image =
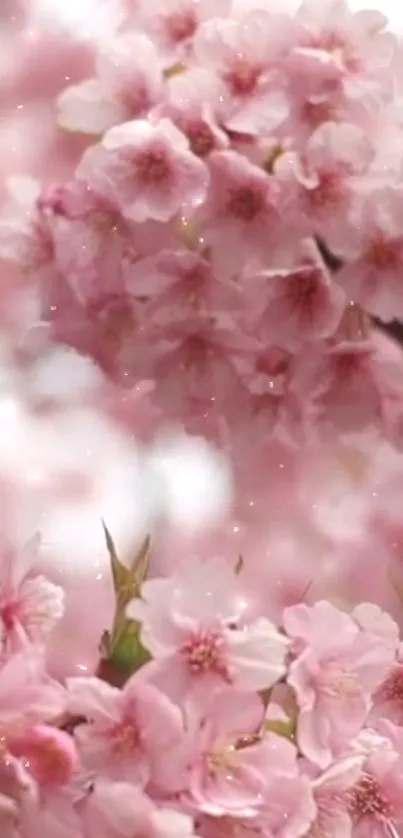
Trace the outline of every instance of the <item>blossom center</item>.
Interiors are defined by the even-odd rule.
[[[386,701],[400,701],[403,705],[403,667],[398,667],[392,672],[381,686],[377,693],[377,698]]]
[[[228,675],[225,664],[223,660],[224,644],[224,638],[217,632],[201,632],[193,635],[181,648],[181,653],[184,658],[190,671],[193,675],[201,675],[210,672],[221,675],[228,681]]]
[[[318,185],[308,192],[308,197],[310,205],[317,209],[324,207],[333,207],[338,205],[342,197],[341,180],[340,172],[328,171],[324,171],[319,174],[319,181]]]
[[[390,804],[382,792],[378,782],[370,773],[364,773],[359,781],[356,785],[349,793],[349,801],[348,806],[351,814],[359,818],[366,816],[377,816],[389,818],[392,813]]]
[[[245,60],[241,59],[234,63],[234,64],[230,71],[225,76],[225,80],[233,93],[240,96],[245,96],[252,93],[256,87],[262,69],[257,65],[252,64]]]
[[[174,43],[179,43],[192,37],[195,33],[197,26],[197,20],[193,11],[191,9],[180,12],[177,12],[169,16],[166,23],[168,35]]]
[[[264,199],[262,193],[258,190],[249,186],[243,186],[233,190],[232,191],[227,205],[227,209],[230,215],[241,221],[248,222],[253,221],[263,209],[264,205]]]
[[[373,241],[367,255],[368,260],[377,268],[381,270],[393,270],[399,267],[401,263],[402,253],[402,246],[400,241],[392,240],[385,240],[382,236]]]
[[[108,736],[112,744],[113,751],[120,756],[128,756],[138,749],[141,743],[141,738],[139,730],[137,726],[131,722],[123,721],[111,726],[108,732]]]
[[[169,180],[171,173],[171,168],[169,164],[165,150],[156,148],[147,150],[136,156],[136,167],[139,180],[145,185],[160,185]]]
[[[209,126],[202,120],[194,120],[187,126],[187,133],[191,149],[194,154],[202,158],[207,156],[215,147],[215,141],[213,133]]]
[[[322,693],[330,698],[352,698],[356,697],[361,693],[355,675],[342,669],[330,667],[321,677],[319,686]]]

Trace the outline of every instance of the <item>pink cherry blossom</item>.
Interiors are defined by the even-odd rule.
[[[180,696],[194,690],[208,696],[213,688],[231,684],[242,689],[267,689],[284,675],[287,641],[267,618],[261,617],[245,625],[243,617],[244,604],[239,583],[231,567],[224,562],[212,560],[206,563],[198,563],[178,571],[171,578],[150,580],[143,585],[141,600],[132,601],[127,613],[142,623],[142,641],[159,665],[156,669],[168,690]]]
[[[209,72],[198,67],[193,67],[185,72],[174,76],[167,82],[166,103],[161,109],[188,138],[192,152],[200,158],[205,158],[211,151],[224,149],[229,146],[229,138],[219,125],[219,117],[220,103],[222,99],[222,86],[214,73]]]
[[[49,722],[58,717],[63,713],[66,707],[66,693],[62,686],[48,677],[45,670],[45,661],[43,655],[35,648],[26,648],[22,651],[14,654],[0,668],[0,727],[6,740],[13,737],[30,726],[38,723]]]
[[[285,53],[293,29],[291,21],[285,16],[268,14],[262,10],[255,10],[238,19],[218,19],[209,21],[200,28],[195,39],[195,54],[199,62],[216,73],[223,83],[221,118],[227,128],[240,133],[270,135],[288,116],[288,104],[286,95],[279,83],[279,75],[276,71],[281,54]]]
[[[180,319],[182,315],[209,314],[218,314],[223,311],[229,314],[231,310],[237,312],[242,310],[242,296],[237,286],[214,274],[210,263],[199,254],[186,250],[166,251],[162,250],[155,256],[137,261],[130,273],[130,288],[136,296],[147,298],[146,316],[150,317],[157,323],[172,317],[172,309],[176,312],[175,317]]]
[[[254,257],[263,260],[268,258],[280,232],[280,185],[262,170],[234,151],[216,151],[209,156],[210,186],[206,204],[202,211],[204,223],[204,239],[213,248],[213,258],[219,272],[223,271],[227,274],[234,275]]]
[[[94,678],[73,678],[68,680],[69,709],[72,714],[85,717],[87,721],[76,728],[75,736],[84,764],[88,769],[112,776],[116,779],[129,780],[145,785],[150,779],[164,789],[175,789],[182,780],[181,774],[184,731],[181,711],[165,695],[150,684],[139,682],[134,675],[126,684],[122,691]]]
[[[126,33],[115,37],[109,42],[101,46],[97,59],[97,76],[65,90],[60,96],[58,102],[58,123],[69,131],[77,131],[94,135],[101,134],[113,126],[140,117],[146,117],[149,111],[161,100],[163,93],[163,75],[158,53],[152,42],[139,33]]]
[[[205,20],[226,15],[230,10],[230,0],[203,0],[199,2],[195,0],[137,0],[136,9],[137,20],[141,21],[141,25],[157,44],[165,67],[175,66],[178,62],[182,62],[191,52],[192,42],[200,24]]]
[[[41,644],[64,613],[64,592],[62,588],[53,584],[43,576],[35,573],[34,567],[36,556],[37,543],[35,538],[19,555],[10,550],[3,558],[2,566],[2,582],[0,586],[0,623],[2,631],[3,653],[8,654],[10,650],[17,649],[28,642]]]
[[[380,729],[384,739],[373,740],[372,747],[368,749],[359,779],[349,792],[347,801],[349,813],[353,823],[353,838],[363,838],[370,833],[375,838],[380,838],[386,834],[395,835],[402,826],[403,822],[402,788],[403,780],[403,766],[402,762],[403,748],[402,731],[386,721]]]
[[[352,124],[326,122],[312,134],[300,158],[293,153],[285,154],[280,157],[276,166],[276,172],[288,180],[295,178],[300,193],[296,195],[294,212],[305,220],[310,229],[314,228],[317,235],[322,236],[332,249],[334,242],[343,241],[344,231],[351,222],[356,193],[363,188],[364,178],[373,157],[373,146],[363,130]]]
[[[43,787],[50,788],[66,784],[70,781],[79,768],[79,760],[74,741],[69,734],[48,725],[36,725],[22,734],[11,739],[9,745],[11,753],[15,756],[24,760],[36,781]]]
[[[349,260],[336,277],[350,299],[360,304],[369,312],[386,321],[402,316],[403,312],[399,290],[403,252],[403,238],[401,232],[400,222],[403,197],[401,190],[388,186],[372,190],[369,195],[364,195],[360,205],[358,216],[348,236],[338,244],[338,252]]]
[[[349,796],[361,777],[364,758],[360,753],[355,755],[347,756],[333,763],[323,772],[313,779],[312,786],[316,808],[316,816],[308,834],[310,838],[318,838],[327,834],[336,834],[350,837],[352,833],[352,823],[348,805]]]
[[[298,739],[301,749],[309,759],[324,768],[328,766],[334,756],[339,756],[354,737],[358,735],[371,705],[373,693],[380,685],[394,662],[395,649],[388,639],[366,630],[361,630],[350,616],[326,602],[318,602],[313,606],[295,605],[284,612],[284,622],[287,633],[294,641],[294,659],[290,667],[288,679],[290,685],[295,689],[300,711],[298,719]]]
[[[295,350],[302,344],[329,337],[335,332],[344,310],[344,296],[333,282],[326,269],[319,264],[303,264],[298,267],[288,269],[267,271],[257,277],[260,283],[264,282],[264,290],[262,294],[265,304],[260,321],[261,334],[267,337],[271,343],[288,350]]]
[[[194,830],[192,819],[186,814],[167,807],[157,807],[141,790],[130,784],[122,782],[108,783],[104,781],[98,781],[89,797],[83,812],[83,820],[86,838],[108,838],[112,835],[116,838],[193,838]]]
[[[208,171],[203,162],[190,152],[187,138],[167,119],[161,119],[156,125],[142,119],[111,128],[103,137],[101,144],[88,150],[80,163],[77,174],[91,185],[96,191],[115,201],[125,217],[140,223],[151,219],[162,222],[169,222],[177,213],[194,210],[204,199],[208,182]]]
[[[313,350],[303,359],[299,358],[295,364],[293,385],[297,393],[311,399],[314,410],[315,421],[325,437],[337,433],[336,429],[349,433],[365,428],[378,430],[382,420],[382,389],[372,345],[367,341],[343,341],[333,346],[322,348],[322,352]]]
[[[195,734],[195,747],[186,798],[197,811],[216,817],[230,817],[242,821],[255,819],[257,826],[260,820],[271,829],[271,834],[303,834],[313,815],[314,808],[308,782],[299,775],[294,746],[279,737],[264,733],[263,722],[264,709],[261,699],[254,694],[246,694],[230,689],[225,689],[218,694],[209,710],[208,715]],[[277,817],[288,823],[289,831],[276,828]],[[285,794],[279,790],[286,785],[287,789]]]

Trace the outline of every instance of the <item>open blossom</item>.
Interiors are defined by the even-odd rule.
[[[398,835],[403,825],[403,741],[401,729],[388,722],[379,725],[379,736],[374,735],[365,742],[365,735],[357,744],[357,752],[364,756],[361,772],[357,781],[349,791],[346,803],[352,821],[354,838],[364,838],[369,834],[377,838],[384,838],[385,834]]]
[[[269,270],[259,274],[256,279],[263,290],[259,296],[263,309],[258,320],[262,334],[268,337],[272,344],[282,348],[294,351],[303,343],[308,343],[331,336],[335,331],[341,319],[345,304],[344,296],[332,280],[326,268],[321,263],[308,262],[299,266],[275,270]]]
[[[222,85],[220,114],[222,123],[230,130],[251,135],[270,135],[288,116],[288,101],[276,71],[281,54],[285,53],[292,34],[292,23],[286,16],[269,14],[262,10],[256,9],[236,19],[217,19],[206,22],[198,31],[194,44],[196,57],[203,66],[218,75]]]
[[[116,838],[194,838],[194,828],[192,820],[187,814],[164,806],[159,807],[139,789],[131,784],[122,782],[109,783],[98,780],[83,809],[83,822],[86,838],[108,838],[112,835]]]
[[[312,349],[305,357],[300,356],[296,362],[293,373],[293,385],[297,393],[302,397],[309,398],[314,408],[315,421],[324,434],[331,436],[341,430],[347,434],[363,428],[376,429],[380,427],[382,412],[382,382],[377,368],[376,357],[372,346],[368,340],[348,341],[344,340],[335,344]]]
[[[85,717],[87,721],[76,728],[75,737],[86,768],[117,779],[130,780],[142,785],[151,780],[165,790],[174,790],[182,780],[184,731],[181,711],[165,695],[150,684],[139,682],[134,675],[121,691],[95,678],[73,678],[68,680],[69,709],[72,714]]]
[[[245,604],[237,578],[232,568],[223,561],[198,562],[178,571],[169,578],[150,580],[143,585],[141,599],[132,601],[127,614],[142,623],[141,641],[156,659],[156,671],[163,680],[164,688],[180,696],[193,691],[208,697],[212,689],[231,684],[242,689],[257,690],[269,688],[281,678],[285,670],[285,658],[288,642],[267,618],[262,617],[246,624],[243,615]]]
[[[348,805],[350,793],[360,780],[364,758],[361,754],[352,754],[332,763],[326,770],[318,774],[312,781],[312,790],[314,797],[316,809],[316,815],[308,833],[309,838],[321,838],[327,835],[342,835],[350,836],[352,832],[352,821]]]
[[[66,693],[62,686],[48,677],[46,673],[44,656],[35,647],[29,647],[20,652],[14,654],[0,667],[0,727],[6,742],[8,737],[13,738],[34,724],[52,721],[63,713],[66,707]]]
[[[58,121],[61,126],[71,131],[76,131],[96,135],[103,133],[114,125],[126,122],[132,119],[146,117],[149,111],[158,104],[163,94],[163,76],[157,50],[151,41],[139,33],[131,33],[116,36],[100,47],[97,59],[97,76],[67,89],[60,96],[58,102]]]
[[[345,229],[352,223],[356,194],[363,189],[366,174],[374,154],[372,143],[363,130],[352,124],[327,122],[315,131],[307,142],[302,154],[298,156],[295,152],[286,153],[279,158],[275,168],[276,173],[288,183],[288,188],[295,193],[293,210],[296,216],[295,223],[305,224],[308,229],[314,229],[316,235],[323,237],[331,249],[339,241],[343,242]]]
[[[202,22],[211,18],[226,16],[232,6],[229,0],[170,0],[136,0],[136,17],[141,26],[158,46],[164,66],[168,68],[173,67],[187,58],[192,50],[193,41],[198,29]]]
[[[9,746],[11,753],[25,762],[31,774],[40,785],[45,788],[54,788],[68,783],[79,769],[79,760],[77,750],[73,738],[67,733],[49,725],[37,725],[10,739]]]
[[[215,151],[209,156],[210,186],[206,204],[202,209],[204,237],[213,250],[213,260],[217,265],[217,269],[234,277],[251,260],[263,260],[268,259],[280,233],[280,185],[262,169],[250,162],[238,153],[231,151]]]
[[[3,556],[3,560],[0,564],[0,624],[3,650],[5,654],[27,643],[42,643],[62,616],[64,611],[64,592],[62,588],[52,583],[42,575],[36,574],[33,566],[36,558],[36,541],[34,538],[19,555],[11,551]]]
[[[229,147],[229,140],[228,136],[219,124],[219,109],[222,98],[222,86],[214,74],[200,67],[193,67],[184,72],[173,76],[167,83],[165,104],[161,109],[188,138],[192,152],[201,158],[206,158],[211,151],[223,149]]]
[[[298,740],[302,751],[311,761],[324,768],[328,766],[334,757],[340,755],[352,739],[359,734],[372,702],[372,696],[383,680],[393,664],[396,650],[388,639],[360,628],[350,615],[339,610],[327,602],[318,602],[312,607],[302,604],[285,609],[284,622],[287,633],[294,641],[294,659],[290,666],[288,681],[295,691],[299,707],[298,728]]]
[[[78,176],[86,180],[98,192],[115,201],[125,217],[140,223],[149,220],[167,222],[180,212],[185,213],[197,208],[205,197],[208,181],[208,170],[202,161],[190,152],[188,139],[167,119],[161,119],[156,125],[144,120],[136,120],[111,128],[103,137],[101,143],[86,152],[78,168]]]
[[[348,261],[338,274],[337,280],[351,300],[360,304],[363,308],[386,322],[403,316],[403,308],[401,292],[401,276],[403,260],[403,239],[400,222],[403,203],[403,194],[401,190],[392,186],[385,186],[374,190],[363,196],[356,219],[351,219],[350,231],[338,244],[338,253]]]
[[[241,822],[252,821],[258,827],[260,820],[276,835],[301,835],[313,816],[314,806],[307,779],[299,774],[294,746],[278,736],[264,733],[264,710],[262,701],[257,695],[240,692],[227,688],[217,695],[205,719],[201,718],[199,727],[195,724],[193,755],[185,800],[198,812],[217,817],[230,817]],[[277,828],[277,818],[287,824],[283,831]]]

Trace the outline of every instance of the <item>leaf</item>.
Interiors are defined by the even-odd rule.
[[[137,622],[127,619],[118,638],[117,637],[110,650],[108,657],[109,662],[121,673],[129,676],[135,672],[151,659],[148,652],[141,643],[140,638],[140,626]]]
[[[102,521],[107,549],[109,554],[113,583],[116,599],[114,620],[111,631],[104,631],[101,639],[100,648],[101,659],[100,664],[100,671],[109,683],[122,683],[149,660],[150,656],[140,641],[140,631],[141,627],[139,623],[126,617],[127,605],[131,600],[140,596],[142,585],[148,574],[150,558],[150,538],[146,538],[135,558],[129,567],[119,560],[113,539],[104,521]]]
[[[119,560],[113,539],[104,521],[102,521],[106,544],[110,559],[114,589],[120,607],[124,607],[133,599],[139,596],[141,586],[147,575],[149,566],[150,550],[150,539],[148,535],[130,567],[128,567]]]

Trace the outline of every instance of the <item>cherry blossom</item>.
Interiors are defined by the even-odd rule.
[[[233,276],[254,257],[263,260],[268,258],[280,232],[280,188],[278,183],[272,179],[262,170],[234,151],[216,151],[209,156],[210,186],[206,204],[201,211],[205,220],[203,227],[205,240],[213,249],[213,261],[217,266],[217,271]]]
[[[161,100],[163,93],[163,76],[158,53],[152,42],[143,35],[136,33],[118,35],[100,49],[97,59],[97,76],[65,90],[59,98],[58,105],[59,109],[58,122],[64,129],[96,135],[102,134],[114,125],[147,116],[148,112]]]
[[[338,247],[338,252],[349,259],[338,275],[338,280],[350,299],[360,304],[368,311],[386,321],[402,316],[399,290],[403,248],[403,241],[399,224],[402,202],[401,191],[391,186],[375,189],[361,201],[357,220],[354,229]]]
[[[164,789],[174,789],[177,782],[181,783],[180,770],[183,758],[182,740],[183,734],[183,724],[180,710],[166,696],[151,685],[138,682],[134,675],[121,691],[95,678],[71,678],[67,684],[69,696],[68,706],[71,713],[84,717],[88,720],[76,728],[75,737],[85,765],[88,769],[109,775],[119,780],[130,780],[144,785],[151,779]],[[175,763],[179,775],[172,769]],[[161,757],[165,749],[165,762]]]
[[[116,202],[125,217],[140,223],[150,219],[168,223],[177,213],[193,209],[200,205],[205,195],[208,181],[208,171],[202,162],[190,152],[187,139],[169,120],[163,119],[155,125],[143,120],[133,121],[111,128],[104,136],[100,145],[89,149],[84,156],[78,168],[78,176],[86,180],[95,190]]]
[[[359,629],[350,616],[325,602],[318,602],[313,606],[297,605],[285,610],[284,617],[287,633],[294,641],[294,659],[290,667],[289,683],[295,690],[300,709],[298,735],[300,746],[306,756],[324,769],[330,764],[332,757],[341,755],[345,747],[360,731],[371,705],[372,696],[391,667],[394,659],[394,651],[389,641],[370,632]],[[329,629],[325,637],[320,628],[325,623]]]
[[[37,546],[34,539],[18,557],[11,552],[3,558],[3,580],[0,590],[0,617],[2,628],[2,640],[3,650],[5,654],[28,643],[39,644],[43,642],[64,613],[64,592],[62,588],[53,584],[43,576],[35,573],[33,566],[36,558]]]
[[[219,560],[213,562],[196,564],[168,579],[157,579],[146,582],[142,590],[142,600],[134,601],[129,607],[128,614],[142,623],[142,642],[160,665],[156,670],[170,692],[181,695],[193,690],[206,696],[216,687],[232,684],[243,689],[267,689],[283,676],[288,643],[269,620],[262,617],[244,626],[242,596],[232,569]]]

